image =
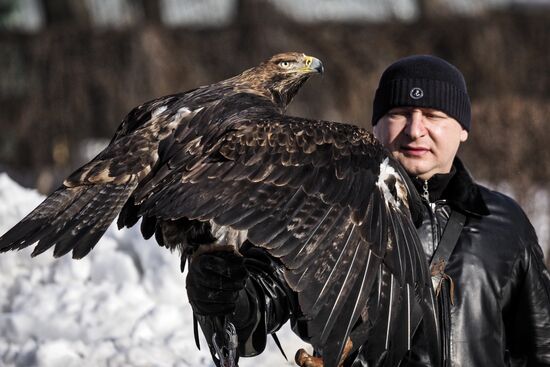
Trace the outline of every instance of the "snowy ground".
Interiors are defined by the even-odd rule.
[[[192,314],[186,296],[184,277],[179,271],[178,256],[157,246],[153,240],[144,241],[136,229],[119,231],[113,225],[86,259],[75,261],[68,256],[55,260],[50,252],[33,259],[29,256],[31,249],[0,255],[0,366],[80,367],[113,366],[213,366],[205,341],[201,343],[203,350],[198,352],[193,339]],[[21,188],[6,175],[0,173],[0,235],[6,231],[40,202],[43,198],[34,191]],[[267,350],[260,356],[241,360],[240,366],[272,366],[295,365],[284,360],[271,339]],[[306,346],[286,326],[278,334],[287,355],[292,359],[297,349]]]
[[[113,225],[86,259],[75,261],[68,256],[55,260],[50,252],[33,259],[29,256],[31,249],[0,255],[0,366],[81,367],[111,366],[187,366],[200,367],[213,366],[204,339],[202,352],[197,350],[193,339],[191,310],[188,303],[184,284],[184,276],[179,273],[179,257],[157,246],[153,240],[144,241],[136,229],[118,231]],[[43,198],[34,191],[22,188],[6,175],[0,172],[0,235],[6,231],[40,202]],[[273,366],[294,365],[284,359],[270,338],[268,348],[261,356],[241,360],[240,366]],[[543,243],[548,242],[548,197],[546,193],[537,195],[537,202],[546,204],[535,208],[532,218]],[[305,346],[286,326],[278,334],[287,355],[292,359],[296,350]]]

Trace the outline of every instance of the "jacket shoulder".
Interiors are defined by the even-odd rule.
[[[519,204],[511,197],[498,191],[492,190],[481,185],[477,185],[481,195],[487,206],[490,212],[489,217],[499,222],[500,222],[500,228],[505,231],[507,229],[516,233],[529,242],[533,242],[538,243],[537,237],[534,229],[526,214]]]

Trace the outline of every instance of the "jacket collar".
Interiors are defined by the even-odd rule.
[[[456,168],[452,165],[450,173],[442,173],[434,174],[427,182],[417,177],[410,177],[415,187],[422,197],[426,199],[426,194],[425,190],[428,189],[427,193],[429,196],[429,202],[434,202],[440,200],[448,185],[450,181],[456,172]]]
[[[472,177],[459,158],[457,156],[453,163],[456,171],[444,191],[443,196],[451,206],[467,213],[479,216],[485,216],[491,214],[482,196],[478,185],[474,182]]]

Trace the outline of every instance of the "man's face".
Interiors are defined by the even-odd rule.
[[[438,110],[426,108],[410,107],[399,107],[392,109],[378,121],[374,128],[374,134],[410,174],[424,180],[431,178],[435,173],[446,173],[450,172],[453,160],[457,152],[459,145],[467,139],[468,133],[455,119]]]

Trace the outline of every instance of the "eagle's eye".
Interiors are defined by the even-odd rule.
[[[280,61],[278,64],[278,66],[282,68],[287,69],[292,68],[290,67],[294,64],[292,62],[288,61]]]

